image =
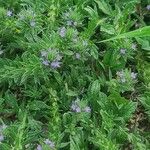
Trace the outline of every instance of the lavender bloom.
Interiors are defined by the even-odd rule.
[[[7,16],[10,16],[8,17],[12,16],[13,12],[9,10],[7,12]]]
[[[1,133],[0,135],[0,141],[1,143],[4,139],[4,137]]]
[[[35,22],[33,19],[31,22],[30,20],[30,26],[33,27],[34,27],[36,23]]]
[[[149,10],[150,10],[150,5],[147,5],[146,9]]]
[[[0,126],[0,131],[2,131],[6,129],[8,127],[4,124]]]
[[[43,64],[46,66],[48,66],[49,65],[49,61],[45,60],[43,60],[42,63]]]
[[[41,56],[43,57],[47,57],[47,54],[49,54],[45,51],[41,51]]]
[[[0,54],[1,56],[4,52],[5,51],[0,50]]]
[[[91,112],[91,108],[88,106],[87,105],[84,109],[84,112],[90,113]]]
[[[54,148],[55,146],[54,142],[53,142],[48,139],[47,139],[43,142],[46,144],[50,146],[50,148]]]
[[[132,45],[132,49],[135,50],[136,50],[137,46],[134,42]]]
[[[66,28],[64,27],[62,27],[59,32],[59,34],[61,37],[65,37],[66,33]]]
[[[69,17],[69,13],[67,12],[65,13],[64,14],[65,17]]]
[[[30,144],[26,144],[25,147],[25,148],[29,148]]]
[[[126,82],[126,80],[124,76],[124,72],[123,71],[119,71],[116,73],[118,77],[119,77],[121,82],[124,83]]]
[[[42,146],[40,145],[38,145],[37,148],[37,150],[42,150]]]
[[[72,26],[73,22],[69,20],[68,22],[67,20],[67,25],[70,26]]]
[[[80,106],[79,108],[78,106],[75,110],[75,112],[79,112],[77,113],[81,112]]]
[[[121,79],[124,75],[123,71],[117,71],[116,75],[117,73],[117,77],[118,75]]]
[[[89,43],[85,40],[84,42],[83,40],[83,46],[87,46],[88,44]]]
[[[49,52],[53,49],[50,48],[48,48],[48,52]]]
[[[120,54],[124,55],[126,53],[126,49],[122,48],[121,50],[120,48]]]
[[[137,73],[131,72],[131,77],[132,79],[136,79],[137,75]]]
[[[73,22],[73,25],[76,26],[77,26],[77,22]]]
[[[120,80],[123,84],[124,82],[125,84],[126,80],[125,78],[121,78]]]
[[[53,69],[59,68],[61,63],[61,62],[54,60],[56,61],[51,62],[51,64],[50,64]]]
[[[76,59],[80,59],[81,55],[78,53],[75,54]]]
[[[77,112],[81,112],[81,109],[78,105],[76,101],[72,103],[71,107],[72,111]]]

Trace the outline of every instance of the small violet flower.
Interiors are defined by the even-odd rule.
[[[125,78],[121,78],[120,80],[123,84],[124,82],[125,84],[126,80]]]
[[[73,25],[76,26],[79,24],[75,21],[74,23],[73,21]]]
[[[76,59],[80,59],[81,57],[82,56],[78,53],[75,54]]]
[[[132,79],[136,79],[137,75],[137,73],[131,72],[131,77]]]
[[[72,26],[73,22],[69,20],[68,19],[67,24],[68,26]]]
[[[42,63],[43,64],[46,66],[48,66],[49,65],[49,61],[45,60],[43,60]]]
[[[91,108],[88,106],[87,105],[84,109],[84,112],[90,113],[91,112]]]
[[[118,77],[119,77],[121,82],[124,83],[126,82],[125,75],[124,77],[124,72],[123,71],[119,71],[116,73]]]
[[[126,53],[126,49],[122,48],[121,50],[120,48],[120,54],[124,55]]]
[[[42,146],[40,145],[38,145],[37,148],[37,150],[42,150]]]
[[[43,142],[46,144],[50,146],[50,148],[54,148],[55,146],[54,142],[53,142],[48,139],[47,139]]]
[[[83,42],[83,46],[87,46],[88,44],[88,43],[85,39]]]
[[[52,62],[51,62],[50,66],[54,69],[59,68],[61,63],[62,62],[60,62],[56,60]]]
[[[133,50],[136,50],[137,46],[134,42],[131,47],[132,47]]]
[[[59,32],[59,34],[61,37],[65,37],[66,33],[66,28],[64,27],[62,27]]]
[[[1,133],[0,135],[0,141],[1,143],[4,139],[4,137]]]
[[[5,51],[0,50],[0,54],[1,56],[4,52]]]
[[[73,103],[72,101],[71,109],[72,111],[77,112],[81,112],[81,109],[78,105],[76,101],[74,101]]]
[[[35,27],[36,24],[34,20],[31,20],[30,22],[30,26],[33,27]]]
[[[117,71],[117,73],[116,73],[118,77],[122,78],[124,76],[124,72],[122,71]]]
[[[0,126],[0,131],[2,131],[6,129],[7,127],[8,126],[4,124]]]
[[[9,17],[13,15],[13,12],[9,10],[7,12],[7,16],[9,16]]]
[[[150,4],[148,5],[147,5],[146,9],[149,10],[150,10]]]
[[[45,51],[41,51],[41,56],[43,57],[47,57],[47,54],[49,54]]]

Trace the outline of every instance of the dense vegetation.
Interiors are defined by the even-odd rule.
[[[150,0],[0,0],[0,150],[87,150],[146,150],[150,149],[150,47]]]

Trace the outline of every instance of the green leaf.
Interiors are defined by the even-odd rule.
[[[150,36],[150,26],[148,26],[132,31],[115,36],[117,37],[113,37],[109,39],[108,39],[98,42],[99,43],[106,42],[119,39],[126,38],[132,38],[141,37],[145,37]]]
[[[78,94],[76,91],[68,90],[69,91],[65,94],[72,97],[79,95]]]
[[[96,0],[95,1],[98,5],[98,7],[101,11],[102,9],[102,12],[108,15],[111,15],[112,13],[111,8],[108,2],[105,1],[107,0],[103,1],[105,0]]]

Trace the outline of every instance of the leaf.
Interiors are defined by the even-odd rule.
[[[35,101],[30,102],[28,105],[28,106],[30,110],[36,110],[47,109],[51,108],[46,104],[45,103],[45,102],[35,100]]]
[[[78,93],[74,91],[70,90],[66,93],[66,95],[71,96],[73,97],[78,95]]]
[[[96,80],[92,83],[91,88],[91,94],[94,95],[98,94],[100,91],[100,84],[99,80]]]
[[[150,26],[145,26],[145,27],[132,31],[118,35],[118,36],[108,39],[98,42],[99,43],[110,41],[118,39],[127,38],[132,38],[141,37],[145,37],[150,36]]]
[[[101,11],[102,9],[102,12],[108,15],[109,15],[113,14],[111,12],[111,8],[109,4],[110,3],[106,3],[106,0],[105,1],[103,0],[95,0],[95,1],[98,5],[98,7]]]

